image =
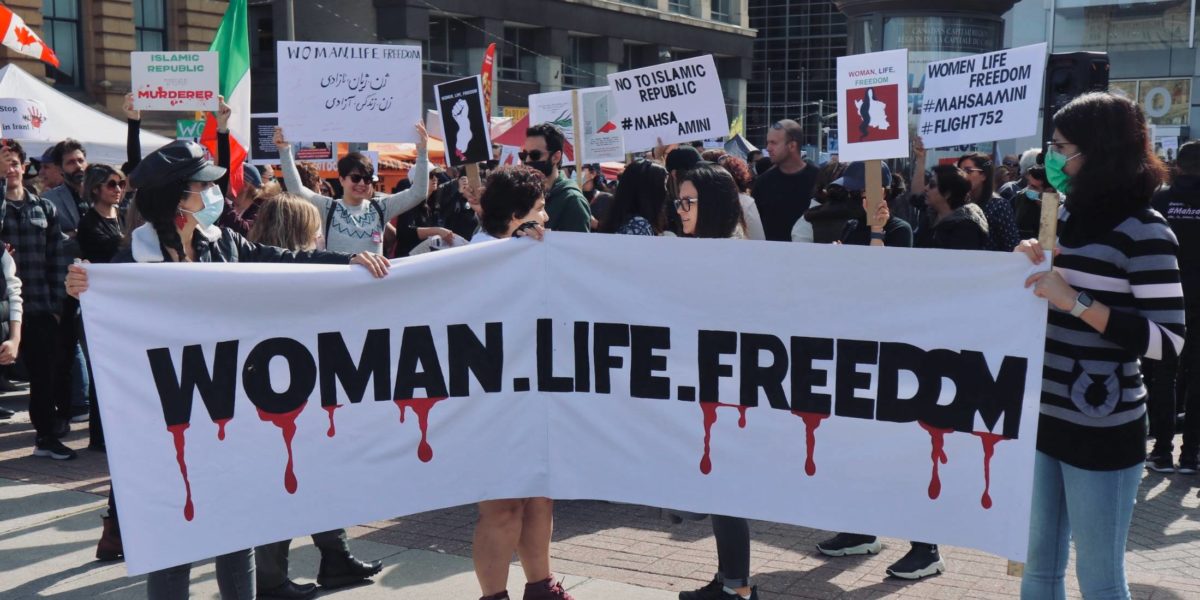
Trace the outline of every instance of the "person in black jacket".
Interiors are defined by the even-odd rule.
[[[987,249],[989,237],[988,221],[982,209],[969,201],[970,185],[963,170],[951,165],[938,165],[933,167],[925,182],[925,195],[927,207],[922,223],[915,235],[914,246],[921,248],[933,248],[971,250]]]
[[[146,223],[133,231],[130,243],[118,252],[113,262],[256,262],[354,264],[365,266],[376,277],[386,276],[390,265],[382,256],[367,252],[352,255],[326,251],[291,251],[250,242],[236,232],[214,226],[225,206],[223,195],[215,183],[226,171],[206,160],[204,148],[190,141],[175,141],[151,153],[135,168],[130,178],[138,190],[136,206]],[[253,548],[229,553],[216,558],[217,581],[223,599],[251,600],[256,597]],[[191,563],[152,572],[147,579],[147,595],[152,598],[187,597]],[[66,292],[76,299],[87,290],[87,271],[82,265],[71,265],[66,280]],[[116,519],[116,510],[110,498],[110,517]]]

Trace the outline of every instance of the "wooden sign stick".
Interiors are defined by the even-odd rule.
[[[579,101],[579,94],[578,90],[572,90],[571,94],[572,110],[573,138],[575,173],[576,184],[582,189],[583,185],[583,176],[582,172],[583,160],[583,141],[581,121],[581,113]]]
[[[866,211],[868,224],[873,219],[875,214],[883,200],[883,186],[880,160],[867,160],[865,163],[865,194],[867,201]]]
[[[471,190],[476,191],[481,189],[482,185],[478,163],[471,162],[467,164],[465,167],[468,183]]]

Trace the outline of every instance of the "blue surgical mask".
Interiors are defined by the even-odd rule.
[[[221,215],[224,209],[224,199],[221,191],[218,186],[212,185],[199,192],[188,190],[188,193],[195,193],[201,195],[204,203],[204,208],[199,211],[192,212],[181,208],[181,211],[192,215],[200,226],[206,228],[214,225]]]
[[[1026,188],[1024,192],[1026,197],[1030,200],[1035,201],[1040,201],[1040,194],[1038,191],[1031,188]]]

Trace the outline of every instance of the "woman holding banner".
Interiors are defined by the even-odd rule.
[[[1084,598],[1130,599],[1124,566],[1125,546],[1146,453],[1146,390],[1142,381],[1139,357],[1169,361],[1178,356],[1184,340],[1184,303],[1176,254],[1179,244],[1164,218],[1150,208],[1151,196],[1164,178],[1164,167],[1150,149],[1144,113],[1132,100],[1106,93],[1090,93],[1074,99],[1053,116],[1055,130],[1046,154],[1046,173],[1051,184],[1067,197],[1059,218],[1054,268],[1029,277],[1025,285],[1050,303],[1039,428],[1035,460],[1028,558],[1022,583],[1022,599],[1065,599],[1064,579],[1071,539],[1076,542],[1078,582]],[[1016,248],[1036,265],[1047,262],[1038,240],[1026,240]]]
[[[189,141],[176,141],[156,150],[144,159],[129,177],[137,189],[136,206],[146,223],[132,232],[130,243],[118,252],[113,262],[161,263],[168,262],[263,262],[353,264],[364,266],[376,277],[386,276],[390,264],[381,256],[367,252],[354,255],[323,251],[295,252],[249,242],[237,233],[214,226],[224,207],[224,198],[215,183],[226,171],[211,164],[201,146]],[[256,597],[253,549],[246,549],[216,557],[217,582],[223,599],[251,600]],[[189,595],[190,563],[150,573],[147,582],[147,595],[153,600],[186,600]],[[71,265],[66,280],[66,293],[76,298],[87,289],[87,273],[82,265]]]

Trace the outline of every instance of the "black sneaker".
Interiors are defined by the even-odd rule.
[[[818,551],[827,556],[838,557],[852,555],[877,554],[881,548],[881,544],[876,536],[847,533],[839,533],[834,537],[817,544]]]
[[[680,592],[678,596],[679,600],[722,600],[725,596],[723,589],[723,583],[719,578],[716,577],[705,586],[696,590]]]
[[[1177,472],[1181,474],[1194,475],[1200,468],[1200,457],[1194,456],[1195,455],[1181,457],[1178,467]]]
[[[57,419],[55,423],[54,437],[57,439],[61,439],[67,436],[71,432],[70,421],[66,419]]]
[[[9,393],[19,391],[22,389],[16,385],[6,378],[0,378],[0,393]]]
[[[1154,453],[1147,457],[1146,466],[1150,470],[1161,473],[1171,473],[1175,472],[1175,468],[1173,460],[1170,454]]]
[[[76,406],[72,407],[70,413],[71,415],[69,419],[70,423],[81,423],[88,422],[90,417],[89,412],[89,407],[85,405],[86,406]]]
[[[945,563],[941,560],[937,545],[914,542],[909,552],[897,562],[887,568],[886,573],[890,576],[910,580],[915,580],[945,572]]]
[[[7,420],[12,418],[15,414],[15,412],[2,407],[0,407],[0,420]]]
[[[76,452],[63,444],[56,438],[51,437],[37,440],[33,455],[39,457],[48,457],[57,460],[70,460],[76,458]]]

